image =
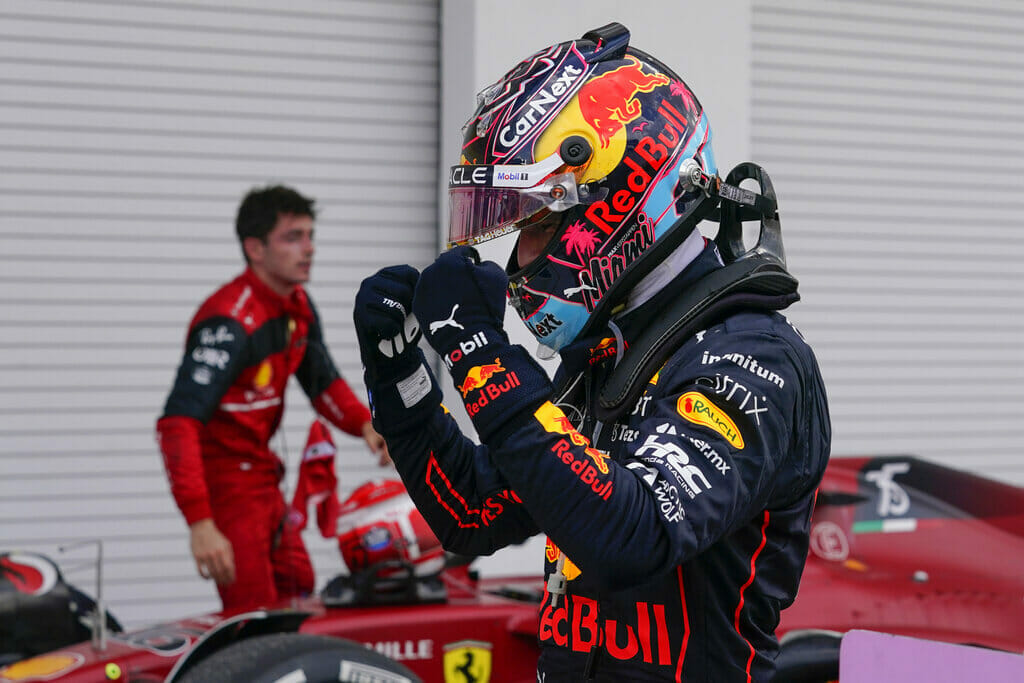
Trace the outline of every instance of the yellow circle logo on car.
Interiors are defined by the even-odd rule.
[[[18,662],[0,669],[0,680],[13,681],[44,680],[66,672],[79,666],[84,662],[84,657],[76,653],[59,653],[39,656]]]

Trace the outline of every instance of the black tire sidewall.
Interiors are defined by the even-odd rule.
[[[776,661],[776,669],[775,683],[821,683],[838,679],[841,638],[834,635],[816,634],[803,637],[782,646],[782,650]]]
[[[302,671],[308,683],[319,683],[338,682],[345,683],[373,681],[377,683],[403,683],[420,680],[411,674],[396,672],[394,662],[387,662],[388,668],[381,668],[381,662],[372,663],[361,661],[362,657],[354,657],[350,652],[328,651],[318,651],[298,655],[271,668],[253,680],[253,683],[271,683],[290,673]],[[347,670],[347,675],[341,674]]]
[[[302,671],[308,683],[360,681],[378,681],[382,683],[405,681],[420,683],[420,679],[404,666],[358,643],[333,637],[296,633],[278,633],[249,638],[230,645],[208,656],[183,674],[180,683],[272,683],[291,673]],[[342,676],[343,671],[349,671],[348,675]]]

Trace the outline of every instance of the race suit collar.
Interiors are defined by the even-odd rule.
[[[690,235],[666,258],[660,263],[652,268],[648,274],[644,276],[628,294],[624,304],[625,308],[619,317],[623,317],[636,310],[649,301],[660,292],[695,260],[699,256],[710,241],[703,237],[699,230],[694,229]]]
[[[288,297],[283,297],[263,282],[251,267],[247,267],[242,276],[243,281],[252,288],[255,296],[269,308],[268,313],[273,317],[277,315],[287,315],[307,320],[312,318],[308,297],[302,285],[296,285]]]
[[[621,331],[623,349],[618,348],[614,331],[607,325],[597,334],[578,339],[560,351],[564,371],[569,377],[621,355],[630,348],[632,341],[658,316],[663,313],[664,307],[688,288],[709,273],[722,267],[721,257],[713,241],[705,239],[703,247],[676,276],[648,297],[645,302],[614,321]]]

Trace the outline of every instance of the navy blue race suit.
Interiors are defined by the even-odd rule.
[[[829,455],[830,427],[824,388],[813,353],[797,331],[777,312],[740,310],[684,340],[647,384],[632,410],[609,424],[595,421],[589,398],[621,350],[612,338],[581,340],[562,352],[563,396],[549,394],[516,404],[512,399],[521,386],[538,386],[537,369],[516,361],[525,351],[494,338],[492,331],[465,341],[465,349],[486,345],[487,352],[457,385],[471,417],[495,402],[514,412],[478,446],[465,437],[442,405],[436,380],[428,392],[409,393],[410,381],[367,381],[374,402],[374,425],[386,438],[393,459],[415,503],[447,550],[463,554],[487,554],[543,531],[548,535],[544,578],[553,589],[563,576],[564,596],[545,589],[540,611],[538,680],[665,680],[715,682],[771,680],[778,646],[774,633],[781,612],[795,597],[808,548],[808,532],[815,494]],[[669,288],[680,291],[719,263],[711,245]],[[622,322],[625,344],[659,312],[647,309]]]

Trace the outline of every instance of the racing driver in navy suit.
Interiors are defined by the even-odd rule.
[[[823,382],[812,350],[780,310],[798,300],[796,280],[786,271],[774,194],[767,174],[752,164],[740,165],[723,180],[717,173],[707,115],[688,86],[664,64],[629,45],[629,32],[613,23],[575,40],[548,47],[522,62],[477,97],[477,108],[466,125],[460,164],[451,173],[449,249],[421,274],[408,265],[386,268],[363,281],[353,312],[376,426],[386,440],[395,465],[422,514],[448,551],[484,555],[539,533],[547,534],[544,595],[540,607],[538,681],[678,681],[720,683],[771,680],[779,647],[775,634],[780,614],[795,598],[808,549],[808,530],[816,492],[829,456],[830,424]],[[441,391],[416,342],[422,335],[438,353],[479,436],[479,445],[462,434],[441,400]],[[552,381],[523,347],[510,343],[502,325],[507,298],[548,355],[560,354],[562,362]],[[506,268],[480,260],[472,244],[513,232],[517,238]],[[759,249],[742,249],[742,222],[760,219]],[[703,237],[698,223],[719,220],[716,239]],[[738,187],[745,178],[760,180],[760,193]]]

